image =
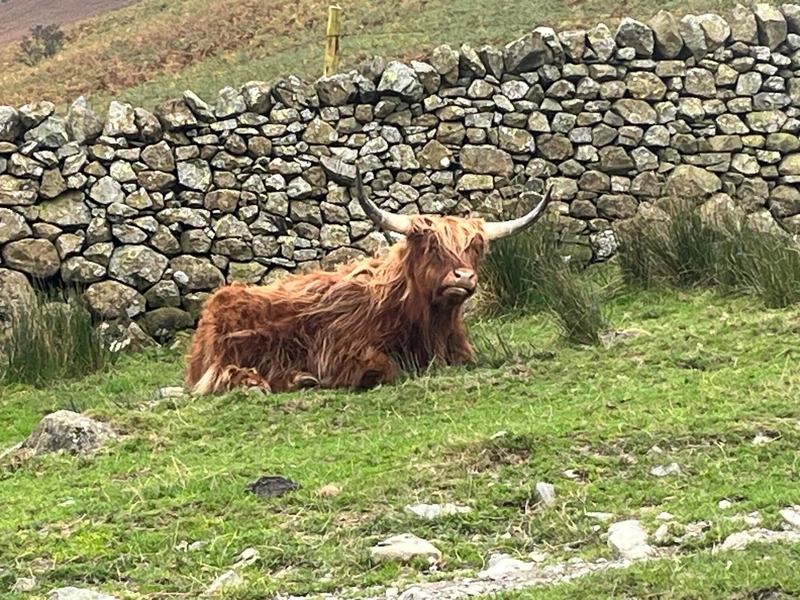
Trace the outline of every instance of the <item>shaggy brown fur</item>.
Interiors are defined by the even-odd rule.
[[[478,264],[489,246],[482,220],[453,217],[412,216],[412,228],[404,240],[392,246],[386,256],[345,265],[333,272],[320,271],[290,276],[266,286],[233,284],[220,288],[207,300],[188,355],[187,385],[196,393],[220,393],[237,386],[259,387],[267,391],[286,391],[312,385],[326,387],[367,388],[394,380],[402,363],[426,367],[434,358],[451,365],[475,360],[462,317],[462,302],[476,290]]]

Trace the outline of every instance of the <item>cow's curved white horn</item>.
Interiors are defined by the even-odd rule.
[[[500,222],[489,222],[484,224],[484,230],[489,240],[495,240],[510,236],[520,232],[526,229],[532,225],[542,216],[551,197],[552,188],[548,187],[544,195],[538,205],[525,216],[512,220]]]
[[[371,220],[382,229],[405,235],[410,231],[411,223],[410,219],[403,215],[392,214],[380,208],[371,200],[365,194],[359,168],[356,165],[356,172],[355,176],[358,201],[364,211]]]

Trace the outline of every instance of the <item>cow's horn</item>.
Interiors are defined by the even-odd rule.
[[[410,219],[403,215],[392,214],[380,208],[371,200],[365,194],[359,168],[356,165],[356,171],[355,176],[358,201],[364,211],[376,225],[383,229],[405,235],[410,231],[411,223]]]
[[[538,205],[525,216],[512,220],[500,222],[489,222],[484,224],[484,228],[489,240],[496,240],[513,235],[522,231],[534,224],[544,213],[546,207],[550,200],[551,196],[552,188],[548,187],[544,195]]]

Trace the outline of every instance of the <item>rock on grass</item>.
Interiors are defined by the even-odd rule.
[[[52,590],[47,596],[47,600],[120,600],[118,597],[91,590],[69,586]]]
[[[424,558],[433,559],[437,562],[441,560],[442,556],[441,551],[429,542],[414,535],[409,533],[402,534],[393,536],[377,544],[370,549],[370,554],[372,559],[377,562],[408,562],[415,558]]]
[[[22,448],[30,450],[35,454],[40,454],[64,451],[74,455],[84,455],[96,453],[107,440],[117,438],[116,434],[110,426],[75,412],[66,410],[59,410],[44,417],[34,429],[30,435],[22,444]]]
[[[647,533],[642,526],[637,520],[627,520],[612,524],[609,528],[608,533],[608,545],[621,557],[630,560],[636,560],[650,557],[654,553],[654,549],[647,542]]]

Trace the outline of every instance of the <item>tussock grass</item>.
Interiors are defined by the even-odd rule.
[[[76,292],[66,292],[60,303],[45,296],[37,296],[35,301],[10,314],[10,329],[7,335],[0,339],[0,356],[4,357],[0,363],[0,380],[7,384],[20,383],[41,386],[60,379],[75,379],[103,369],[113,361],[113,355],[104,346],[93,324],[92,317],[82,297]]]
[[[676,198],[662,203],[666,219],[639,219],[618,231],[620,245],[618,257],[624,281],[628,284],[647,288],[670,287],[687,288],[698,287],[713,288],[728,294],[747,293],[757,295],[768,308],[785,307],[800,301],[800,245],[782,230],[759,228],[741,212],[724,210],[703,213],[692,199]]]
[[[557,316],[565,338],[571,342],[583,344],[595,344],[599,342],[599,333],[605,326],[605,319],[601,311],[599,297],[571,264],[567,262],[560,251],[558,241],[549,225],[544,221],[540,226],[533,227],[515,236],[494,242],[482,266],[482,276],[488,297],[484,302],[484,311],[491,316],[525,315],[545,311],[551,312]]]

